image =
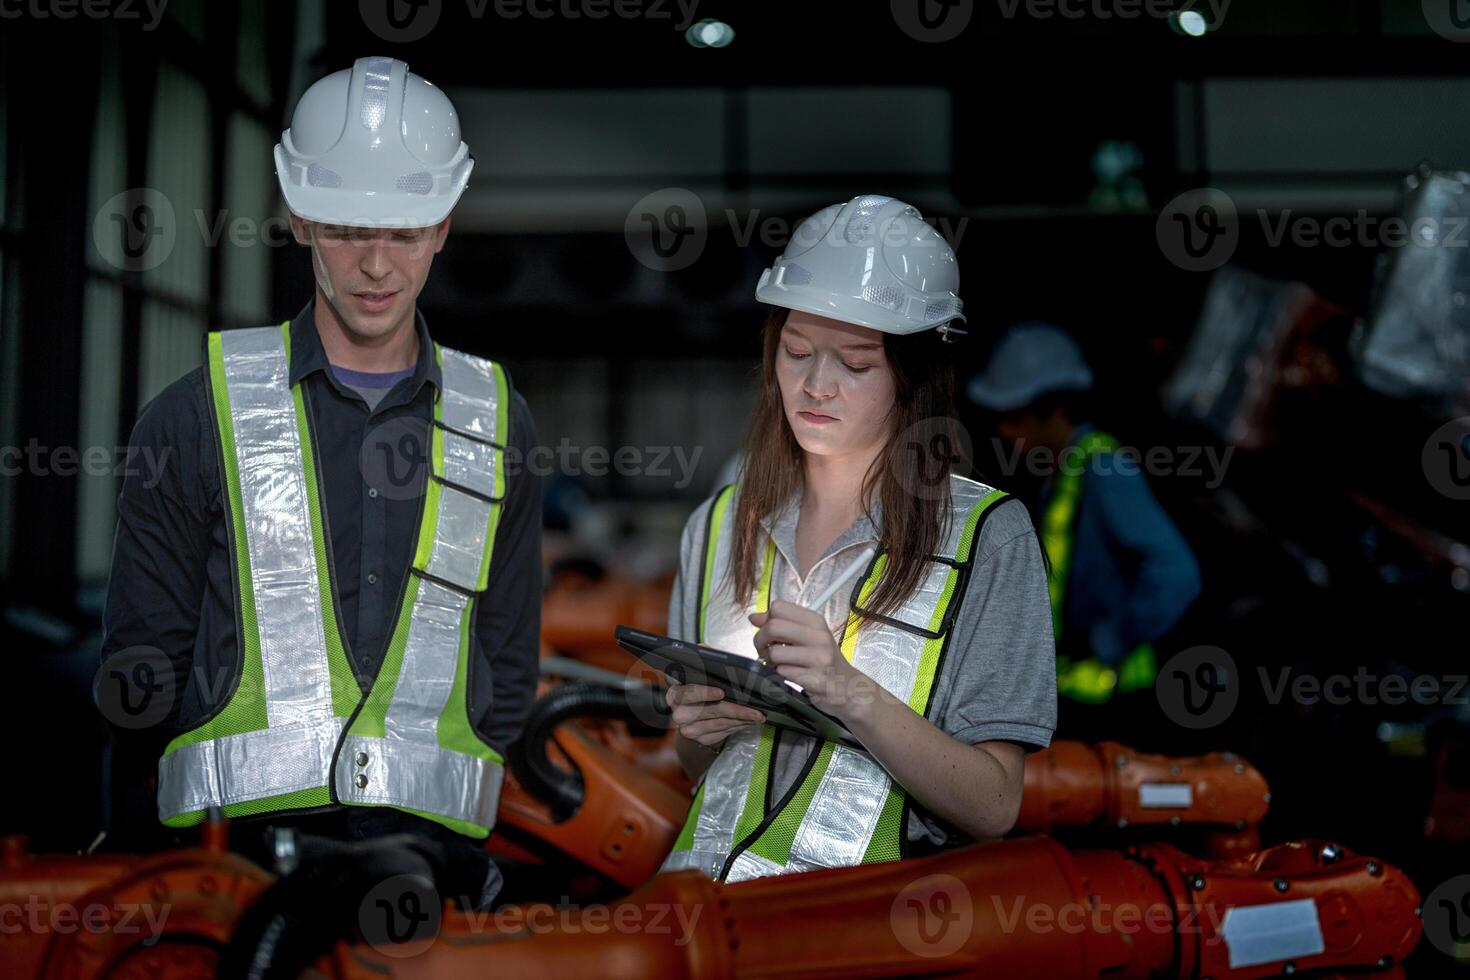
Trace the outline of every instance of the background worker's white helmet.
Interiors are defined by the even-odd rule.
[[[409,72],[405,61],[383,57],[367,57],[314,83],[299,100],[290,124],[274,151],[276,173],[288,208],[300,217],[317,222],[366,227],[422,227],[436,224],[449,214],[466,186],[474,162],[462,138],[457,114],[447,95],[423,78]]]
[[[1046,394],[1064,391],[1087,391],[1093,387],[1093,374],[1079,345],[1070,335],[1055,325],[1039,322],[1025,322],[1013,326],[1002,335],[992,351],[983,370],[970,381],[966,390],[970,399],[982,408],[995,412],[1010,412],[1030,404]]]
[[[784,253],[762,275],[756,290],[757,300],[772,305],[809,312],[895,334],[910,334],[937,327],[943,336],[965,333],[950,324],[962,320],[957,258],[947,242],[923,218],[916,208],[887,196],[865,195],[824,209],[799,223]]]

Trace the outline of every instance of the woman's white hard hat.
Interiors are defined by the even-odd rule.
[[[800,222],[782,255],[762,275],[755,294],[762,303],[808,312],[894,334],[910,334],[937,328],[944,335],[965,333],[950,324],[964,319],[958,294],[959,272],[954,251],[913,206],[884,195],[865,195],[826,208]]]
[[[409,72],[405,61],[384,57],[358,58],[353,67],[326,76],[309,87],[297,104],[290,125],[274,149],[275,171],[288,208],[300,217],[318,222],[361,227],[422,227],[436,224],[450,213],[465,188],[474,162],[463,140],[456,111],[446,95],[422,77]]]

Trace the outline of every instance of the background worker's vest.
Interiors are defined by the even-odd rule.
[[[1116,452],[1120,446],[1117,440],[1103,432],[1092,430],[1083,435],[1075,445],[1082,458],[1077,467],[1059,467],[1052,493],[1041,519],[1042,536],[1051,564],[1049,586],[1056,642],[1060,651],[1064,611],[1064,597],[1072,562],[1077,514],[1084,481],[1083,473],[1096,454]],[[1087,703],[1102,704],[1110,700],[1116,690],[1127,692],[1153,686],[1157,673],[1156,660],[1151,644],[1142,644],[1128,653],[1116,669],[1093,657],[1075,658],[1065,655],[1058,655],[1056,670],[1059,695]]]
[[[504,459],[510,410],[505,372],[492,362],[435,345],[444,383],[433,407],[430,462],[414,555],[389,645],[369,693],[362,695],[339,633],[319,479],[302,385],[289,384],[289,323],[270,327],[209,333],[207,364],[235,568],[241,660],[237,686],[217,715],[169,743],[159,764],[158,808],[165,825],[186,826],[200,821],[209,806],[235,816],[340,804],[397,807],[474,837],[487,837],[497,811],[504,759],[474,731],[466,707],[470,626],[476,601],[487,586],[494,539],[505,491]]]
[[[716,880],[735,881],[768,875],[900,859],[911,801],[870,754],[825,740],[813,746],[803,770],[786,794],[769,805],[773,754],[782,731],[766,723],[729,736],[703,779],[684,827],[661,870],[698,868]],[[894,616],[872,621],[859,632],[860,613],[880,582],[887,563],[887,551],[877,554],[855,591],[839,648],[849,661],[918,714],[927,715],[936,678],[970,576],[974,546],[983,517],[1006,494],[970,480],[951,475],[951,508],[939,554],[930,558],[918,585]],[[767,610],[776,547],[768,537],[760,579],[749,604],[735,602],[730,581],[735,484],[722,490],[711,507],[700,579],[697,641],[727,651],[755,657],[748,614]]]

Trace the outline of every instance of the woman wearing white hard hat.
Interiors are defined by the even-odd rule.
[[[850,730],[861,749],[778,727],[710,685],[676,684],[669,691],[681,760],[700,783],[690,815],[664,868],[697,868],[722,881],[888,860],[1008,832],[1019,811],[1025,753],[1048,745],[1055,722],[1054,656],[1044,563],[1026,510],[1003,493],[949,471],[949,461],[928,452],[949,426],[953,383],[948,343],[962,318],[955,253],[911,205],[876,194],[829,207],[801,222],[785,252],[760,280],[756,296],[773,307],[765,328],[761,389],[747,440],[742,478],[703,503],[686,523],[669,622],[673,636],[764,660]],[[857,558],[857,576],[822,602]]]

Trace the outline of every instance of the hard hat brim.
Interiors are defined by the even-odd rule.
[[[416,228],[436,225],[451,213],[463,192],[473,165],[472,158],[468,159],[452,193],[435,195],[404,192],[375,192],[346,188],[302,186],[285,179],[289,168],[282,147],[278,144],[275,151],[276,173],[279,187],[289,210],[304,220],[351,227],[386,228]]]
[[[1092,378],[1075,377],[1052,382],[1032,383],[1010,388],[1002,388],[992,383],[982,375],[972,379],[966,387],[966,396],[975,404],[988,411],[1005,413],[1022,408],[1048,394],[1072,391],[1080,392],[1090,390],[1092,386]]]
[[[873,329],[893,335],[909,335],[932,329],[953,321],[966,322],[963,313],[933,321],[910,320],[895,323],[894,314],[888,313],[866,301],[833,293],[768,284],[757,287],[756,296],[759,301],[772,305],[805,312]]]

